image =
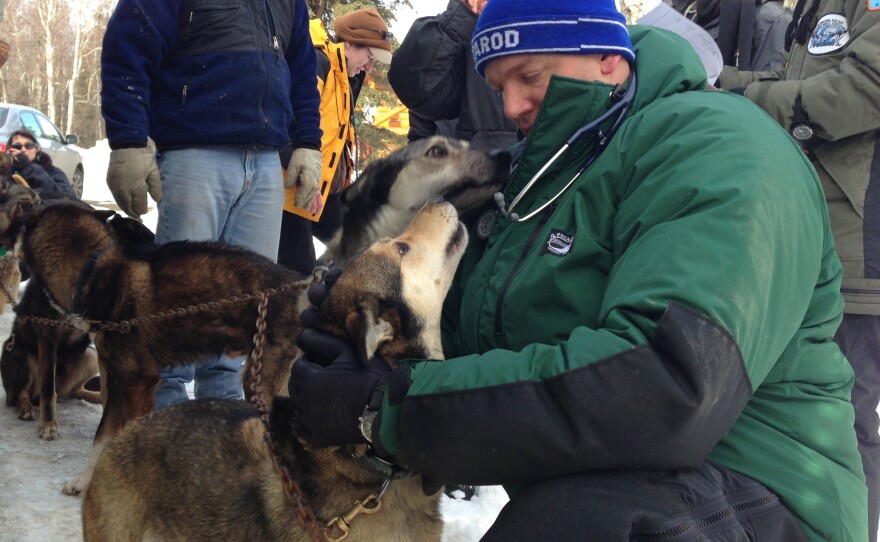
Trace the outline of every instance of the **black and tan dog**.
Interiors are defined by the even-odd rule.
[[[298,542],[311,539],[297,522],[296,513],[287,501],[264,440],[265,429],[254,407],[239,401],[207,400],[175,405],[133,421],[104,449],[83,500],[84,539],[89,542],[146,540],[231,541],[265,540]],[[350,338],[359,347],[362,360],[378,353],[393,366],[402,358],[442,359],[440,340],[440,308],[467,242],[467,235],[450,203],[430,203],[398,238],[378,241],[349,264],[319,308],[319,327],[336,335]],[[366,445],[344,448],[313,448],[298,439],[289,399],[277,398],[270,417],[271,431],[285,467],[302,490],[307,503],[323,525],[358,509],[354,503],[376,493],[387,477],[362,460]],[[351,518],[347,541],[426,542],[440,540],[439,494],[424,496],[419,476],[392,480],[376,511]],[[336,540],[343,532],[325,527],[324,535]]]
[[[472,148],[467,142],[442,136],[434,136],[413,142],[370,164],[343,194],[345,208],[342,227],[328,243],[320,261],[342,266],[356,254],[378,239],[398,235],[413,218],[425,202],[438,195],[454,205],[464,223],[471,223],[472,214],[492,201],[493,195],[501,189],[509,174],[511,158],[507,152],[490,152]]]
[[[58,397],[69,397],[96,403],[102,403],[100,393],[84,389],[84,384],[99,373],[98,358],[88,333],[63,323],[67,318],[50,299],[46,290],[37,277],[31,277],[20,302],[16,308],[18,315],[14,321],[11,336],[6,341],[0,354],[0,370],[7,399],[7,406],[14,406],[21,420],[34,420],[39,405],[39,437],[45,440],[53,440],[59,436],[59,423],[57,418],[56,401]],[[138,246],[149,245],[154,242],[154,234],[139,221],[115,215],[108,222],[120,243]],[[92,208],[83,202],[68,202],[61,205],[78,205],[87,209]],[[43,323],[37,323],[32,317],[41,318]]]
[[[157,246],[139,247],[120,242],[120,235],[108,222],[114,212],[88,210],[72,205],[57,205],[42,210],[33,204],[31,193],[12,187],[0,196],[0,231],[6,240],[21,237],[25,263],[60,311],[103,324],[93,329],[106,391],[106,402],[87,465],[79,479],[67,483],[64,493],[77,494],[88,485],[94,464],[104,446],[129,420],[152,411],[161,367],[190,364],[209,355],[228,353],[251,353],[259,300],[253,294],[278,289],[268,300],[267,339],[262,352],[261,397],[269,402],[276,393],[286,393],[286,380],[297,351],[294,340],[300,309],[297,305],[309,281],[250,251],[215,242],[173,242]],[[257,387],[247,362],[242,375],[247,398],[255,396]],[[131,322],[130,330],[118,329],[105,323]]]
[[[98,357],[87,333],[81,331],[48,325],[40,326],[25,318],[16,318],[13,324],[12,334],[3,344],[3,350],[0,354],[0,374],[6,394],[6,405],[16,408],[19,419],[34,420],[39,406],[39,436],[45,440],[51,440],[60,435],[55,405],[58,397],[69,397],[97,404],[101,403],[100,393],[84,389],[84,384],[99,372]],[[35,279],[30,279],[17,309],[31,315],[58,321],[60,315],[51,305],[44,291]]]

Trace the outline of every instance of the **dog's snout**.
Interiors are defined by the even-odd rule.
[[[505,167],[509,167],[512,161],[512,157],[510,153],[505,150],[496,149],[489,152],[489,157],[494,161],[500,165],[502,165]]]

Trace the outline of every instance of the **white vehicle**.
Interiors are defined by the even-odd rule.
[[[78,143],[78,137],[73,134],[64,135],[47,116],[35,109],[26,106],[4,103],[0,102],[0,152],[7,152],[6,144],[12,132],[24,128],[34,133],[42,150],[50,156],[54,165],[63,171],[68,178],[75,194],[78,198],[82,196],[83,188],[84,171],[80,154],[69,146]]]

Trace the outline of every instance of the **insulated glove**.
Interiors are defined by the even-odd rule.
[[[30,162],[30,160],[27,154],[23,152],[20,152],[12,156],[13,161],[15,170],[20,171],[27,167]]]
[[[148,139],[148,145],[143,147],[115,149],[111,151],[107,173],[107,184],[117,204],[128,215],[134,218],[138,218],[147,212],[147,192],[157,204],[162,198],[161,180],[155,157],[156,151],[153,141]]]
[[[390,377],[391,369],[383,359],[376,356],[364,363],[350,341],[307,327],[297,339],[297,344],[306,353],[293,364],[289,385],[290,400],[297,411],[300,435],[309,443],[317,447],[364,443],[368,441],[360,431],[360,418],[376,392],[382,393],[384,385],[379,385]],[[318,363],[311,361],[310,356],[314,356]]]
[[[320,181],[322,164],[322,156],[320,150],[304,147],[300,147],[293,150],[288,166],[284,182],[285,188],[297,187],[295,198],[295,206],[304,209],[308,209],[318,190]]]

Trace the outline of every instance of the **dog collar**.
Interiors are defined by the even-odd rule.
[[[395,463],[383,459],[377,455],[372,445],[367,445],[367,453],[362,455],[358,455],[355,449],[355,445],[349,445],[347,449],[350,456],[374,470],[384,477],[390,479],[397,479],[409,477],[416,473]]]

